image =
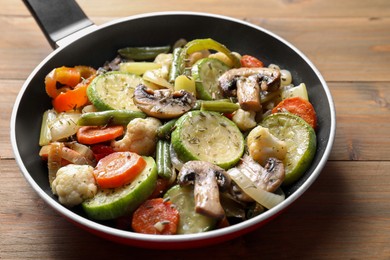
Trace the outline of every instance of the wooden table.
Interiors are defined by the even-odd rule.
[[[251,0],[233,1],[197,0],[189,1],[167,0],[132,1],[122,0],[79,0],[78,2],[89,17],[98,25],[116,18],[153,11],[181,10],[202,11],[226,15],[245,20],[270,30],[283,37],[305,53],[319,69],[328,83],[336,104],[337,120],[337,133],[333,150],[324,170],[313,186],[286,212],[265,226],[244,236],[221,244],[200,249],[176,251],[160,251],[136,248],[112,243],[81,230],[58,215],[41,200],[27,183],[16,165],[9,140],[9,120],[14,100],[24,81],[39,62],[52,51],[41,31],[21,1],[2,0],[0,11],[0,110],[1,114],[0,147],[0,259],[122,258],[189,259],[206,258],[210,256],[223,259],[390,259],[390,49],[390,1],[384,0],[361,1],[357,0],[336,0],[288,1]]]

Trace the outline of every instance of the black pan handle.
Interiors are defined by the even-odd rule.
[[[66,37],[74,33],[95,24],[85,15],[85,14],[75,0],[23,0],[24,3],[37,22],[52,47],[54,48],[58,47],[57,42]]]

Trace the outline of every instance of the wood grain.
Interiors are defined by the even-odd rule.
[[[62,258],[67,259],[72,258],[85,259],[92,255],[122,258],[130,255],[140,257],[157,257],[161,259],[196,259],[210,255],[226,259],[253,259],[261,256],[268,256],[272,259],[346,259],[389,259],[376,256],[390,256],[390,250],[388,246],[390,242],[389,229],[390,211],[388,204],[390,193],[388,186],[390,179],[388,174],[389,162],[329,162],[314,185],[284,213],[266,225],[242,237],[217,245],[195,250],[166,251],[135,248],[113,243],[94,236],[68,222],[51,209],[40,199],[17,171],[14,160],[0,160],[1,174],[8,181],[8,185],[3,185],[0,194],[2,205],[0,209],[0,256],[7,259],[12,258],[25,259],[29,258],[40,259],[46,258],[55,259]]]
[[[274,1],[264,0],[225,1],[207,0],[180,1],[176,0],[125,1],[83,0],[77,1],[91,20],[99,25],[117,18],[149,12],[171,11],[183,10],[215,13],[241,19],[270,30],[290,42],[303,52],[317,67],[327,81],[335,103],[337,118],[336,139],[328,162],[313,186],[284,213],[266,225],[246,235],[218,245],[192,250],[163,251],[130,247],[114,243],[92,235],[70,223],[47,205],[36,193],[21,174],[14,159],[9,137],[11,112],[18,93],[29,74],[52,50],[39,28],[21,1],[2,0],[0,12],[0,124],[0,177],[0,259],[59,259],[110,258],[114,259],[131,258],[180,259],[218,258],[233,259],[390,259],[390,147],[390,2],[386,0],[358,1],[354,0],[278,0]]]
[[[270,30],[293,44],[312,60],[327,81],[390,81],[388,70],[390,66],[390,35],[387,30],[390,26],[390,19],[386,17],[379,17],[323,18],[303,17],[293,18],[289,17],[265,18],[253,13],[236,17]],[[0,68],[0,78],[17,79],[26,78],[37,64],[52,51],[50,47],[39,28],[30,16],[0,16],[0,23],[4,25],[0,29],[0,34],[7,40],[0,42],[0,56],[4,61]],[[115,18],[109,17],[91,17],[96,24],[101,24]],[[15,62],[23,59],[23,63]]]

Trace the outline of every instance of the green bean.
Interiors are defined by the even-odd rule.
[[[172,85],[173,84],[177,76],[179,76],[179,59],[182,48],[175,48],[173,51],[173,59],[171,67],[169,73],[169,81]]]
[[[219,100],[213,100],[209,101],[203,100],[201,101],[200,102],[200,110],[203,111],[211,111],[223,113],[232,113],[239,109],[240,108],[239,104],[230,102],[231,101]]]
[[[123,57],[130,60],[150,60],[155,58],[158,54],[162,53],[166,53],[170,50],[170,46],[168,44],[167,46],[149,47],[129,47],[123,48],[118,50],[118,53]]]
[[[176,118],[167,122],[158,128],[157,133],[158,137],[161,139],[170,139],[171,132],[174,130],[175,124],[177,120]]]
[[[160,139],[157,143],[156,152],[156,159],[157,169],[158,175],[162,178],[166,179],[170,179],[172,175],[172,166],[170,157],[170,153],[169,148],[170,150],[170,145],[169,141]]]
[[[78,125],[85,126],[93,126],[114,125],[126,125],[132,120],[136,118],[145,118],[146,114],[140,111],[126,110],[106,110],[108,111],[93,112],[83,113],[77,122]]]

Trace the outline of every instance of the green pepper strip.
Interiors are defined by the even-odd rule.
[[[140,111],[124,110],[108,110],[107,111],[93,112],[83,113],[77,122],[77,124],[83,126],[94,126],[115,125],[126,125],[132,120],[136,118],[146,118],[146,114]]]
[[[234,66],[234,67],[238,68],[241,67],[240,60],[234,55],[232,53],[226,46],[210,38],[205,38],[207,39],[196,39],[189,42],[183,47],[183,49],[180,54],[179,61],[180,74],[185,74],[186,65],[185,64],[187,59],[189,55],[195,52],[203,50],[213,50],[218,51],[223,53],[233,62]]]
[[[162,53],[166,53],[170,50],[170,46],[168,44],[167,46],[149,47],[129,47],[123,48],[118,50],[118,53],[123,57],[127,59],[134,60],[147,60],[154,59],[157,55]]]

